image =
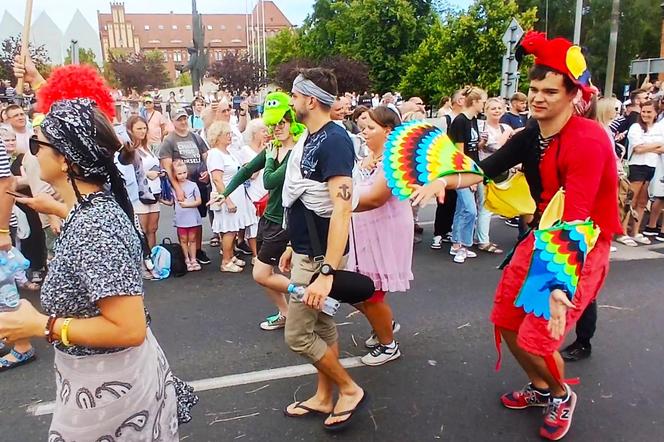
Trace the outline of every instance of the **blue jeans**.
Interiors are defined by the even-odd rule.
[[[492,213],[485,208],[484,205],[486,197],[486,186],[482,183],[478,184],[477,196],[478,212],[476,236],[478,244],[489,244],[490,240],[489,235]]]
[[[453,223],[452,238],[453,243],[462,245],[470,248],[473,244],[473,235],[477,217],[477,207],[474,194],[469,188],[457,190],[457,200]]]

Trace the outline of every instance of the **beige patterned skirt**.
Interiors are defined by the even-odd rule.
[[[47,442],[89,441],[94,442],[148,441],[179,441],[178,431],[177,400],[173,377],[166,358],[156,339],[148,327],[146,340],[142,345],[115,353],[77,357],[56,350],[55,365],[57,390],[56,405]]]

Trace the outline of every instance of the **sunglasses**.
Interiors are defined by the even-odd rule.
[[[39,140],[37,136],[35,135],[36,136],[32,136],[29,140],[29,148],[30,152],[33,156],[37,155],[40,149],[40,145],[44,145],[55,149],[55,145],[51,143]]]

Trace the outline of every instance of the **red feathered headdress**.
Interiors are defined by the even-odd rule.
[[[529,31],[525,35],[521,43],[521,46],[526,54],[531,54],[535,56],[535,64],[549,67],[569,77],[582,91],[585,99],[589,99],[591,95],[595,94],[599,91],[592,84],[589,71],[584,57],[581,48],[565,39],[560,37],[548,40],[543,32]]]
[[[45,85],[37,91],[37,111],[43,113],[48,113],[53,103],[59,100],[81,98],[88,98],[94,101],[99,109],[112,121],[115,115],[114,101],[111,95],[111,91],[101,76],[93,67],[85,65],[68,65],[53,69]]]

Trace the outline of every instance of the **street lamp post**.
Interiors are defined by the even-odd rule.
[[[574,35],[573,42],[575,45],[579,45],[580,41],[581,30],[581,26],[583,10],[583,0],[576,0],[576,7],[575,20]]]

